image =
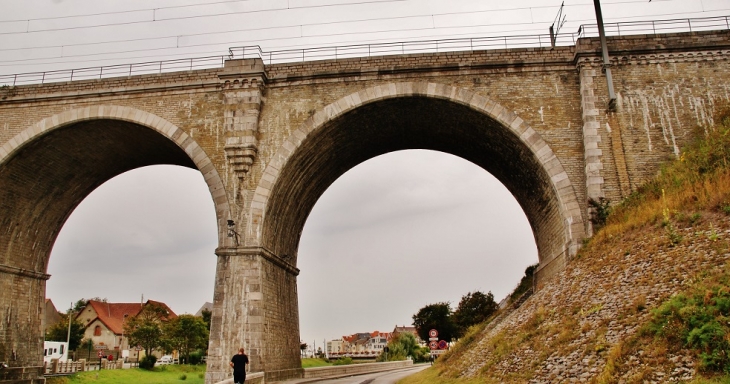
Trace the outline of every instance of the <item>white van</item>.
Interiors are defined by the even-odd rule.
[[[173,359],[171,355],[164,355],[157,360],[156,364],[161,365],[166,365],[171,364],[173,363]]]
[[[60,361],[65,362],[68,358],[68,342],[44,341],[44,362],[50,363],[52,359],[57,359]]]

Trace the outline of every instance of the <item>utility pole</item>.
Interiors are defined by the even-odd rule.
[[[616,106],[616,97],[613,86],[613,82],[610,67],[610,63],[605,34],[601,9],[599,0],[594,0],[594,4],[602,52],[603,64],[603,71],[606,75],[607,85],[609,96],[609,101],[608,106],[609,110],[614,110]]]
[[[66,348],[67,350],[67,357],[69,353],[70,355],[70,341],[71,325],[72,319],[73,303],[72,301],[70,308],[68,312],[68,321],[67,342]]]

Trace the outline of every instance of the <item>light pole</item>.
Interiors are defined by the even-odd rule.
[[[614,91],[612,77],[610,67],[610,63],[605,34],[601,9],[600,4],[600,0],[594,0],[594,5],[599,33],[602,52],[603,64],[603,70],[606,75],[607,85],[609,96],[609,101],[608,106],[610,110],[615,109],[616,103],[616,96]]]
[[[67,343],[66,347],[67,351],[66,350],[67,355],[67,357],[70,351],[70,339],[71,327],[73,308],[73,303],[72,302],[69,310],[68,313],[68,322],[67,339]]]

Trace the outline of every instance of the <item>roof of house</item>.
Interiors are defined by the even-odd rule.
[[[213,306],[213,304],[209,302],[205,302],[201,308],[196,312],[195,316],[200,317],[202,317],[202,314],[203,310],[208,310],[206,311],[212,312]]]
[[[144,305],[154,304],[163,307],[168,313],[167,319],[178,317],[165,303],[149,300],[145,303],[111,303],[91,300],[86,304],[93,308],[97,316],[90,323],[97,319],[103,323],[109,330],[116,334],[123,334],[123,327],[125,315],[128,317],[135,317],[140,313]]]
[[[396,325],[394,329],[393,333],[406,332],[417,333],[417,331],[415,327],[409,326],[398,326]]]
[[[375,331],[370,334],[371,338],[379,337],[383,337],[388,338],[390,335],[391,334],[387,332],[383,332]]]

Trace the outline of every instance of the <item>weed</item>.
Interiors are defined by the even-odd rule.
[[[185,374],[181,374],[179,377],[180,380],[185,380],[187,379],[187,375]]]
[[[702,216],[701,213],[697,212],[689,216],[688,220],[687,220],[690,225],[694,225],[696,223],[700,220]]]
[[[603,304],[598,304],[596,305],[585,311],[584,311],[581,309],[580,313],[581,317],[586,317],[590,315],[598,312],[603,308]]]
[[[726,204],[721,207],[721,210],[726,214],[730,215],[730,204]]]
[[[652,312],[652,319],[642,331],[647,334],[655,335],[664,339],[671,345],[682,346],[694,350],[699,359],[700,370],[714,372],[730,372],[730,325],[727,320],[730,315],[730,291],[727,287],[730,282],[730,268],[726,268],[721,274],[709,276],[692,286],[688,292],[675,295]]]
[[[631,308],[636,312],[642,312],[645,308],[646,310],[646,297],[643,295],[641,295],[637,297],[636,298],[631,305]]]
[[[707,237],[709,240],[714,242],[718,240],[719,239],[719,235],[712,224],[711,222],[710,225],[710,230],[707,236]]]
[[[589,197],[588,203],[590,211],[590,221],[593,225],[594,230],[597,231],[605,225],[610,213],[610,200],[604,197],[599,197],[598,200]]]

